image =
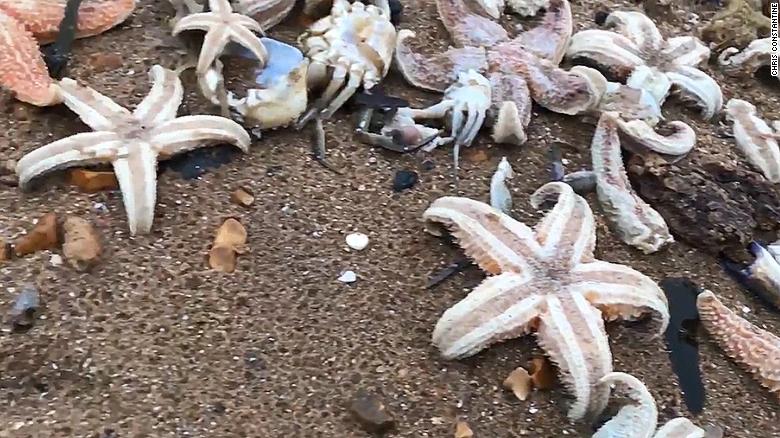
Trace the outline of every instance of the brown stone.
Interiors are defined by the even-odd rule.
[[[235,219],[229,217],[218,230],[212,248],[209,253],[209,265],[211,268],[221,272],[232,272],[236,269],[237,254],[243,254],[246,250],[247,232],[241,223]]]
[[[14,251],[17,256],[24,256],[38,251],[56,248],[59,243],[57,221],[57,216],[53,213],[47,213],[39,219],[37,223],[33,229],[25,235],[18,238],[14,243]]]
[[[469,148],[464,155],[466,160],[472,163],[476,164],[481,163],[486,161],[490,158],[488,153],[483,149]]]
[[[4,263],[3,262],[11,260],[12,254],[12,249],[10,243],[0,240],[0,264]]]
[[[89,64],[91,65],[94,72],[102,72],[120,69],[123,65],[123,57],[118,53],[95,53],[89,57]]]
[[[102,248],[99,235],[90,222],[84,219],[74,216],[68,216],[63,225],[64,234],[63,253],[69,264],[75,269],[81,271],[86,271],[96,264],[99,260],[102,253]]]
[[[108,190],[113,190],[118,188],[118,182],[113,171],[93,171],[82,169],[74,169],[69,172],[69,182],[77,187],[81,190],[88,193],[93,193]]]
[[[242,206],[247,207],[251,206],[255,200],[254,196],[246,190],[242,188],[239,188],[231,193],[231,201]]]
[[[531,380],[534,386],[539,389],[550,389],[555,386],[556,378],[556,373],[554,368],[547,358],[543,357],[537,357],[532,359],[529,367]]]
[[[367,432],[379,432],[386,431],[394,427],[395,423],[393,416],[389,413],[385,404],[379,396],[359,388],[350,405],[350,410],[353,416]]]

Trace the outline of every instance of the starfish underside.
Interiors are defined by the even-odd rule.
[[[59,31],[59,27],[64,15],[66,0],[0,0],[0,87],[11,90],[19,100],[39,106],[55,105],[61,102],[56,85],[49,75],[38,45],[52,43]],[[84,38],[102,33],[116,26],[126,20],[135,8],[135,0],[84,0],[79,10],[76,38]]]
[[[561,370],[563,382],[577,399],[568,413],[571,419],[592,418],[601,412],[608,401],[609,389],[598,381],[612,370],[612,359],[603,319],[633,319],[651,310],[660,316],[662,333],[668,323],[668,309],[665,295],[650,278],[626,266],[595,260],[593,253],[596,241],[594,220],[588,203],[564,183],[554,182],[541,187],[530,199],[535,209],[556,198],[558,202],[533,230],[486,204],[461,197],[444,197],[436,200],[424,214],[425,219],[447,225],[464,250],[490,276],[464,299],[443,314],[434,331],[433,342],[447,359],[461,358],[473,355],[493,343],[520,336],[535,329],[539,343]]]
[[[175,72],[156,65],[151,68],[150,76],[154,83],[148,96],[131,112],[95,90],[78,84],[67,77],[60,82],[60,89],[65,104],[96,132],[81,133],[56,141],[27,154],[18,162],[16,170],[22,188],[27,188],[33,179],[47,172],[68,167],[91,165],[110,162],[113,166],[122,194],[131,234],[149,233],[153,222],[156,199],[157,161],[185,151],[213,144],[230,143],[247,152],[250,142],[249,136],[241,126],[231,120],[219,116],[199,115],[175,117],[183,96],[183,89],[180,79]]]

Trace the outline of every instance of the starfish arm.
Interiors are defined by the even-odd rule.
[[[637,67],[629,76],[626,81],[627,86],[637,89],[644,90],[650,94],[656,102],[659,107],[662,106],[669,94],[672,84],[668,76],[663,72],[654,67],[643,65]]]
[[[649,124],[642,120],[635,120],[625,121],[618,117],[618,125],[621,133],[630,139],[631,143],[660,154],[680,156],[684,155],[691,151],[695,145],[696,141],[696,134],[692,127],[681,121],[673,121],[668,123],[671,133],[667,135],[663,135],[655,131]]]
[[[609,400],[609,387],[598,382],[603,376],[612,371],[612,357],[602,317],[598,309],[593,307],[580,295],[575,293],[568,296],[547,295],[546,300],[546,310],[541,314],[537,335],[539,345],[559,368],[561,380],[566,388],[574,394],[575,400],[568,413],[569,418],[576,421],[586,417],[592,421],[602,412]]]
[[[721,89],[717,82],[713,78],[696,68],[687,66],[679,66],[674,70],[666,73],[672,83],[680,89],[682,93],[688,97],[693,98],[698,105],[702,107],[702,114],[705,118],[710,119],[720,112],[723,105],[723,97]]]
[[[755,40],[740,52],[740,50],[734,47],[728,48],[721,52],[718,58],[718,63],[724,70],[724,72],[730,75],[734,75],[747,71],[753,73],[760,67],[770,64],[772,51],[771,42],[771,38],[767,37],[762,39]]]
[[[493,274],[509,271],[516,272],[530,272],[529,262],[538,257],[540,250],[538,245],[534,240],[532,230],[523,224],[487,204],[466,198],[456,197],[442,197],[433,202],[422,216],[427,221],[438,222],[450,228],[454,237],[458,240],[465,253],[487,272]]]
[[[697,38],[692,36],[680,36],[667,39],[665,48],[663,52],[666,59],[672,59],[675,64],[680,65],[685,65],[695,67],[699,65],[710,58],[711,50]]]
[[[161,124],[152,131],[150,142],[154,145],[157,152],[164,157],[169,157],[199,147],[224,143],[233,144],[244,152],[248,152],[251,140],[246,130],[237,123],[224,117],[205,115],[197,115],[181,117]]]
[[[157,153],[150,144],[146,143],[127,144],[129,153],[116,159],[112,162],[115,174],[121,190],[129,227],[131,235],[146,234],[150,232],[153,222],[157,191]]]
[[[489,345],[501,341],[517,337],[529,332],[540,311],[540,306],[544,299],[534,282],[530,277],[513,273],[506,273],[496,276],[487,278],[465,298],[449,309],[443,314],[437,323],[432,336],[433,344],[439,348],[443,357],[447,359],[457,359],[474,355]]]
[[[166,69],[159,65],[154,65],[149,72],[149,76],[153,83],[153,85],[149,93],[133,112],[134,117],[147,127],[157,126],[161,123],[174,119],[176,115],[183,98],[183,87],[178,75],[175,71]]]
[[[184,31],[196,30],[209,31],[213,28],[219,28],[225,25],[221,19],[212,12],[202,12],[185,16],[177,22],[172,31],[172,35],[175,36]]]
[[[431,55],[423,55],[415,52],[405,43],[406,39],[414,37],[415,33],[409,30],[402,30],[398,32],[394,58],[396,67],[401,73],[408,83],[414,86],[425,90],[443,92],[453,83],[457,80],[459,72],[473,69],[479,72],[484,72],[487,68],[486,54],[485,49],[473,47],[451,48],[443,53]]]
[[[605,26],[610,27],[616,32],[632,41],[641,51],[656,51],[660,49],[664,42],[663,37],[653,21],[643,13],[636,11],[616,11],[609,14],[605,22]]]
[[[456,45],[462,47],[487,47],[509,39],[508,34],[501,25],[492,20],[474,13],[463,0],[437,0],[436,5],[441,20]]]
[[[231,17],[232,27],[240,27],[252,32],[260,34],[264,34],[264,30],[260,23],[256,20],[248,16],[243,15],[239,14],[233,14]]]
[[[533,100],[542,106],[554,112],[570,115],[575,115],[590,110],[593,105],[593,90],[589,81],[578,74],[569,72],[559,68],[551,62],[540,58],[529,52],[517,39],[494,47],[488,53],[488,63],[491,71],[498,71],[510,74],[520,74],[526,80]]]
[[[659,333],[665,332],[670,318],[668,303],[664,293],[653,280],[641,273],[627,266],[603,261],[595,261],[575,266],[571,271],[570,288],[573,292],[581,294],[593,305],[600,309],[608,320],[620,319],[629,320],[634,319],[648,311],[652,311],[660,321]]]
[[[251,51],[258,60],[264,65],[268,57],[267,51],[260,37],[254,33],[248,28],[241,26],[234,26],[230,26],[230,39]],[[255,21],[257,28],[256,32],[263,32]],[[245,17],[252,21],[249,17]]]
[[[41,147],[27,154],[20,159],[16,167],[16,172],[19,178],[19,183],[22,188],[26,188],[33,179],[45,173],[56,170],[79,165],[91,165],[111,161],[123,145],[116,133],[105,131],[76,134]]]
[[[571,59],[584,58],[590,60],[620,80],[624,79],[637,67],[644,64],[639,48],[629,39],[617,33],[598,29],[589,29],[578,32],[571,37],[570,43],[566,51],[566,57]]]
[[[36,41],[23,24],[13,17],[8,15],[0,7],[0,87],[8,89],[14,93],[16,99],[38,106],[46,106],[55,105],[61,102],[57,87],[50,77]]]
[[[721,303],[714,293],[706,291],[698,296],[697,303],[700,319],[709,334],[728,356],[744,367],[765,387],[780,401],[780,338],[765,330],[759,328],[738,315]]]
[[[645,385],[638,379],[632,375],[620,372],[611,372],[603,377],[600,381],[602,385],[620,384],[628,388],[627,397],[637,404],[623,406],[615,416],[598,429],[592,438],[629,437],[634,438],[652,438],[657,424],[657,409],[655,401]]]
[[[589,106],[595,112],[615,111],[623,117],[630,120],[644,120],[654,126],[661,118],[661,109],[656,100],[648,91],[609,81],[597,70],[589,67],[577,65],[570,68],[569,73],[578,74],[588,81],[591,91],[592,101]]]
[[[538,56],[551,62],[557,66],[561,61],[572,36],[573,23],[570,4],[568,0],[551,0],[549,5],[540,24],[534,28],[520,34],[518,38],[527,49]]]
[[[223,51],[225,47],[229,42],[231,37],[231,32],[229,28],[225,26],[222,26],[211,29],[205,36],[201,49],[196,69],[199,75],[201,76],[210,69]]]
[[[575,193],[569,184],[561,182],[552,182],[546,184],[533,193],[530,200],[532,206],[536,209],[541,209],[546,202],[554,200],[555,206],[544,217],[534,229],[535,235],[546,257],[553,257],[564,260],[568,266],[573,266],[583,261],[592,261],[596,242],[595,225],[591,209],[585,199]]]
[[[117,104],[111,99],[88,86],[84,86],[80,85],[75,81],[69,78],[63,78],[60,82],[60,91],[65,105],[79,116],[82,121],[96,131],[110,131],[115,129],[117,125],[123,123],[132,117],[131,113],[125,108]]]
[[[218,15],[224,15],[228,14],[232,12],[232,7],[229,0],[207,0],[209,3],[210,10],[214,13]]]
[[[725,110],[727,120],[733,124],[733,134],[737,146],[747,158],[749,162],[758,168],[768,180],[774,183],[780,183],[780,147],[772,129],[763,119],[759,117],[755,106],[749,102],[741,99],[733,98],[727,102]]]
[[[687,418],[679,417],[669,421],[659,428],[653,438],[705,438],[708,436],[705,430],[697,426],[688,419]]]
[[[531,119],[532,102],[527,83],[520,75],[514,74],[493,73],[488,76],[491,83],[492,94],[491,99],[492,105],[488,113],[493,121],[492,139],[497,143],[522,144],[528,140],[525,130]]]
[[[0,0],[0,9],[15,17],[21,22],[25,23],[26,28],[33,34],[40,44],[48,44],[55,40],[59,32],[60,24],[64,16],[67,0]],[[76,38],[83,38],[100,34],[118,25],[126,20],[133,11],[136,5],[136,0],[84,0],[79,9]]]

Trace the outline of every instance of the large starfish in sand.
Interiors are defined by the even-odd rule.
[[[635,318],[650,310],[660,315],[660,334],[666,329],[669,317],[666,298],[654,281],[632,268],[595,259],[593,253],[596,241],[594,219],[588,203],[565,183],[553,182],[540,187],[530,199],[536,209],[557,196],[557,203],[533,230],[487,204],[461,197],[444,197],[435,201],[424,214],[425,219],[446,225],[468,255],[490,276],[464,299],[443,314],[434,330],[433,341],[447,359],[471,356],[493,343],[522,335],[535,329],[540,345],[558,366],[568,389],[574,393],[576,400],[568,413],[571,419],[592,418],[603,410],[609,398],[609,388],[599,383],[600,378],[612,371],[612,357],[602,317],[609,320]]]
[[[512,38],[500,24],[482,14],[474,12],[464,0],[436,0],[440,18],[456,46],[442,53],[427,55],[414,52],[408,45],[408,40],[416,34],[409,30],[399,30],[395,54],[395,63],[407,81],[415,87],[432,91],[443,92],[458,79],[458,74],[472,69],[485,75],[490,82],[492,91],[492,105],[488,113],[493,125],[493,139],[502,143],[523,144],[527,139],[525,128],[530,123],[531,100],[556,113],[571,115],[600,110],[603,104],[616,105],[622,111],[645,115],[655,112],[639,90],[613,83],[609,91],[609,98],[605,100],[607,81],[595,70],[584,74],[582,69],[566,71],[558,67],[569,43],[572,31],[572,18],[569,0],[551,0],[539,25]],[[594,81],[594,76],[600,76],[601,81]]]
[[[59,31],[59,27],[64,15],[66,0],[0,0],[0,87],[10,89],[19,100],[39,106],[55,105],[61,102],[57,85],[50,77],[40,52],[38,44],[45,44],[53,42]],[[125,21],[135,8],[135,0],[84,0],[79,10],[76,38],[84,38],[102,33]]]
[[[698,296],[697,303],[700,319],[710,335],[725,352],[731,358],[748,370],[762,386],[766,387],[780,401],[780,338],[767,331],[757,327],[735,313],[722,304],[715,294],[710,291],[705,291]]]
[[[47,172],[68,167],[111,162],[122,193],[131,234],[148,233],[152,225],[156,200],[157,161],[198,147],[229,142],[247,153],[251,139],[242,127],[230,119],[209,115],[175,116],[183,98],[183,87],[176,72],[154,65],[150,71],[150,76],[154,83],[148,96],[131,112],[95,90],[78,84],[71,79],[65,78],[60,83],[61,94],[67,107],[79,115],[83,122],[96,132],[81,133],[56,141],[33,151],[20,159],[16,168],[21,188],[27,188],[32,179]]]

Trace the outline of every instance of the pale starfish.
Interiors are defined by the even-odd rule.
[[[632,375],[621,372],[611,372],[601,379],[602,384],[620,384],[628,389],[627,396],[637,405],[628,405],[621,408],[617,415],[604,424],[593,436],[593,438],[612,438],[619,437],[642,438],[704,438],[708,432],[697,426],[687,419],[682,417],[675,418],[669,421],[656,431],[658,413],[655,401],[645,385],[638,379]]]
[[[148,233],[152,226],[156,199],[157,161],[185,151],[213,144],[231,143],[247,153],[251,138],[240,125],[226,118],[209,115],[175,116],[183,97],[183,87],[177,74],[156,64],[150,71],[150,77],[154,82],[150,94],[131,112],[95,90],[78,84],[67,77],[60,82],[61,93],[65,104],[96,132],[76,134],[49,144],[31,152],[20,159],[16,168],[21,188],[28,188],[32,179],[47,172],[68,167],[111,162],[122,192],[130,230],[132,234]]]
[[[267,51],[260,38],[256,33],[263,34],[263,30],[258,22],[247,16],[233,12],[232,6],[228,0],[209,0],[210,12],[202,12],[189,15],[178,20],[172,32],[174,36],[184,31],[198,30],[207,31],[201,48],[196,69],[201,89],[211,101],[217,103],[216,97],[211,95],[208,90],[215,90],[216,86],[208,85],[209,81],[214,80],[221,81],[221,78],[209,78],[215,74],[220,75],[221,68],[215,67],[215,63],[229,42],[235,42],[245,47],[252,52],[262,67],[267,61]]]
[[[710,335],[729,357],[747,369],[761,385],[767,388],[780,401],[780,338],[765,330],[758,328],[723,305],[713,292],[705,291],[698,296],[697,305],[700,319]]]
[[[669,317],[666,298],[654,281],[632,268],[595,259],[593,253],[596,241],[594,219],[588,203],[563,182],[550,182],[539,189],[531,196],[531,203],[536,209],[554,197],[558,198],[554,207],[533,230],[487,204],[461,197],[444,197],[436,200],[424,214],[425,219],[443,224],[450,228],[464,250],[490,276],[464,299],[443,314],[433,332],[433,342],[447,359],[461,358],[473,355],[493,343],[520,336],[535,329],[540,345],[561,370],[563,383],[577,397],[568,415],[574,420],[599,415],[609,399],[609,388],[598,381],[612,370],[612,358],[602,316],[609,320],[635,318],[648,311],[657,312],[661,321],[660,333],[664,333]]]
[[[67,0],[0,0],[0,87],[11,90],[19,100],[39,106],[55,105],[61,102],[57,86],[49,76],[48,71],[37,44],[47,44],[53,42],[59,31],[59,25],[63,18]],[[79,10],[76,38],[84,38],[102,33],[125,21],[135,8],[135,0],[84,0]]]
[[[698,38],[691,36],[679,36],[664,39],[654,22],[640,11],[617,11],[611,13],[606,20],[605,25],[615,30],[590,29],[581,31],[573,35],[566,53],[567,58],[586,58],[608,71],[611,75],[633,87],[649,90],[661,106],[668,95],[672,85],[677,86],[686,96],[694,99],[703,109],[703,115],[709,119],[719,112],[723,104],[721,88],[712,78],[696,67],[709,58],[711,52]]]

